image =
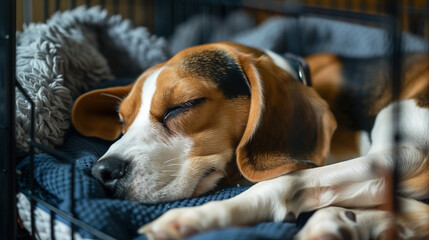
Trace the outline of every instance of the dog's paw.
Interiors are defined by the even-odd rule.
[[[198,221],[201,217],[201,213],[198,209],[192,208],[182,208],[170,210],[159,218],[148,224],[140,228],[138,231],[139,234],[146,234],[149,239],[181,239],[190,236],[199,232],[203,230],[201,226],[199,226]]]
[[[159,240],[164,239],[182,239],[198,233],[224,226],[226,223],[225,215],[223,214],[223,210],[218,208],[216,203],[210,203],[201,206],[175,209],[171,210],[152,222],[142,227],[138,231],[139,234],[146,234],[149,239],[155,239]]]
[[[357,221],[357,216],[355,212],[347,209],[336,207],[330,207],[318,210],[309,220],[301,231],[295,236],[295,240],[302,240],[306,239],[317,240],[351,240],[368,239],[368,235],[365,231],[361,231],[360,227]]]
[[[394,234],[399,239],[409,239],[409,231],[401,224],[395,222],[392,214],[388,212],[374,209],[356,210],[347,209],[339,207],[328,207],[319,210],[310,218],[302,230],[296,235],[295,240],[307,239],[314,240],[353,240],[380,239],[378,240],[390,239]]]

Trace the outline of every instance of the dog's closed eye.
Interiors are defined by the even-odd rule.
[[[206,98],[197,98],[172,107],[168,108],[165,112],[163,119],[163,124],[166,125],[166,123],[169,119],[174,117],[189,110],[190,109],[198,105],[206,100]]]

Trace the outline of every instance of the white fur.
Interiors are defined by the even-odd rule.
[[[360,155],[365,155],[368,153],[371,146],[371,142],[370,140],[369,133],[366,131],[360,131],[360,133],[358,139],[359,147],[359,151]]]
[[[290,74],[293,78],[298,79],[298,74],[294,69],[284,58],[273,52],[267,49],[266,48],[265,52],[272,60],[276,65],[284,70]]]
[[[371,134],[373,143],[368,153],[378,152],[383,149],[391,148],[394,144],[394,136],[393,135],[396,130],[394,127],[394,118],[399,117],[399,119],[397,119],[401,140],[399,144],[402,146],[416,146],[425,147],[429,146],[429,113],[428,109],[418,107],[414,100],[406,100],[399,103],[391,104],[380,112],[377,116],[373,130]],[[398,113],[394,112],[401,111]]]
[[[192,140],[185,136],[177,135],[173,137],[165,138],[166,133],[161,123],[155,122],[150,118],[150,112],[152,100],[155,92],[157,79],[163,68],[160,68],[147,78],[143,85],[142,94],[142,103],[139,111],[134,121],[131,125],[128,130],[118,141],[114,143],[99,161],[101,161],[106,158],[113,157],[129,161],[131,165],[130,170],[125,178],[121,180],[118,186],[126,189],[130,199],[145,202],[156,202],[162,199],[166,201],[181,198],[190,197],[189,189],[195,188],[198,183],[198,178],[193,179],[186,175],[191,175],[187,162],[189,156],[189,152],[193,144]]]

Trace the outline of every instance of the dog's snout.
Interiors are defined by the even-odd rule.
[[[117,184],[118,180],[125,176],[127,169],[128,161],[121,160],[116,158],[108,158],[100,161],[95,164],[92,168],[92,174],[96,179],[100,181],[109,192],[113,193]]]

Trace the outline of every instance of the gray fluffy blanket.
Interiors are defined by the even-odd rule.
[[[26,27],[23,33],[17,35],[17,79],[35,102],[36,116],[35,141],[51,147],[56,147],[62,144],[65,133],[70,126],[70,111],[76,97],[101,81],[123,76],[136,76],[145,69],[170,57],[169,52],[175,53],[187,47],[203,43],[201,37],[205,32],[210,34],[202,39],[210,42],[222,40],[234,41],[251,46],[270,49],[281,53],[288,52],[304,55],[320,52],[330,52],[349,57],[369,57],[389,55],[391,50],[388,33],[384,30],[350,23],[318,18],[302,17],[298,19],[292,18],[270,18],[257,27],[254,22],[245,12],[235,12],[223,20],[210,16],[196,16],[177,27],[168,44],[165,40],[149,34],[145,27],[134,28],[128,20],[122,20],[120,16],[108,16],[107,12],[97,7],[88,9],[81,7],[70,11],[55,14],[46,24],[32,24]],[[30,108],[22,94],[17,91],[17,145],[20,150],[28,150],[28,143]],[[428,51],[428,43],[417,37],[404,33],[402,42],[404,52]],[[301,41],[296,42],[299,33]]]
[[[25,27],[23,33],[17,33],[17,79],[29,95],[35,104],[35,141],[50,147],[56,147],[62,144],[64,136],[70,125],[70,113],[75,99],[81,94],[101,81],[123,76],[135,76],[154,64],[164,61],[169,57],[166,41],[152,35],[143,27],[133,28],[129,20],[122,20],[120,16],[108,16],[107,12],[98,7],[88,9],[80,7],[69,11],[55,14],[47,23],[32,24]],[[29,147],[27,143],[30,127],[30,104],[17,89],[16,100],[16,122],[17,146],[19,150],[26,151]]]

